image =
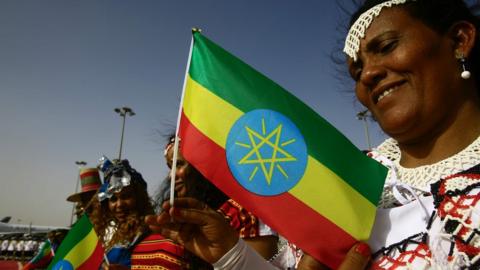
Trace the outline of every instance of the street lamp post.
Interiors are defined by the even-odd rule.
[[[358,120],[362,120],[364,124],[365,133],[368,150],[370,150],[372,149],[370,139],[369,131],[368,127],[367,118],[371,116],[370,115],[368,110],[366,110],[358,112],[356,116]]]
[[[87,162],[83,161],[75,161],[75,163],[78,167],[78,170],[76,184],[74,193],[77,193],[80,181],[80,169],[85,166],[86,166]],[[71,226],[73,223],[73,219],[75,211],[75,207],[76,203],[74,203],[72,207],[72,210],[70,224]]]
[[[115,108],[114,111],[120,115],[123,119],[121,136],[120,147],[119,151],[118,160],[121,160],[121,158],[123,143],[124,133],[126,116],[134,116],[135,114],[131,108],[127,107],[124,107],[120,108]]]

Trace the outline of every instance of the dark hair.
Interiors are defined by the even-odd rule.
[[[213,209],[216,210],[228,200],[228,197],[216,187],[190,164],[188,164],[188,176],[184,183],[187,190],[187,194],[186,196],[195,198],[203,202]],[[155,203],[155,209],[158,213],[162,211],[161,205],[170,198],[170,184],[171,180],[169,174],[161,183],[154,197]],[[211,265],[195,255],[187,251],[184,253],[184,260],[189,263],[189,269],[196,270],[209,270],[214,268]],[[166,151],[169,146],[175,142],[175,134],[171,134],[165,138],[167,138],[165,149]],[[165,152],[165,158],[167,155]]]
[[[477,88],[480,87],[480,34],[479,29],[480,23],[480,19],[472,13],[463,0],[418,0],[414,1],[408,1],[404,4],[397,6],[406,10],[409,14],[411,16],[421,21],[439,34],[445,34],[454,23],[461,21],[467,21],[473,24],[477,30],[476,40],[471,54],[467,60],[467,64],[475,79],[476,80]],[[376,5],[387,1],[385,0],[366,0],[356,12],[351,17],[350,26],[356,21],[361,14]]]
[[[230,198],[220,190],[207,179],[197,170],[191,165],[190,178],[195,181],[187,182],[187,196],[193,197],[204,202],[206,204],[213,209],[216,210],[226,202]]]
[[[187,196],[195,198],[203,202],[213,209],[216,210],[230,198],[226,195],[213,184],[198,171],[193,165],[189,164],[188,175],[188,179],[186,179],[185,184],[187,191]],[[159,192],[156,197],[157,204],[161,204],[161,203],[169,198],[169,193],[166,191],[169,189],[169,185],[164,184],[160,186]],[[167,145],[174,143],[175,135],[172,135],[168,137]],[[169,176],[163,181],[170,182],[170,178]]]
[[[107,228],[113,224],[117,227],[111,239],[105,247],[107,249],[118,243],[125,241],[132,242],[135,237],[139,234],[148,232],[149,230],[144,220],[146,215],[152,214],[154,213],[153,206],[147,191],[147,184],[140,173],[131,167],[128,160],[123,160],[113,165],[105,175],[105,181],[108,182],[113,175],[115,175],[123,170],[127,171],[131,177],[131,184],[125,188],[131,187],[136,200],[134,211],[128,216],[126,222],[118,223],[116,219],[109,209],[107,200],[100,202],[96,196],[93,202],[93,209],[90,218],[94,226],[95,231],[104,244],[108,237],[106,234],[107,232]]]

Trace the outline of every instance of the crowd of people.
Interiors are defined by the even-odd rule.
[[[367,243],[358,243],[350,249],[339,269],[480,269],[480,129],[480,76],[479,19],[462,0],[366,0],[352,16],[344,50],[348,69],[355,83],[355,91],[358,101],[368,109],[382,129],[390,138],[366,154],[383,164],[389,169],[371,238]],[[147,191],[147,184],[140,173],[131,166],[128,160],[104,161],[99,168],[89,168],[81,171],[82,192],[70,196],[68,200],[76,203],[78,214],[88,214],[107,254],[100,269],[329,269],[320,262],[280,236],[260,219],[219,190],[182,157],[180,137],[175,179],[166,178],[152,200]],[[165,148],[165,159],[167,166],[172,167],[175,136],[170,136]],[[169,189],[172,180],[175,188],[174,207],[169,202]],[[103,187],[98,170],[103,173]],[[312,237],[311,241],[323,241]]]
[[[67,201],[75,203],[75,213],[78,220],[84,213],[88,216],[99,239],[105,251],[105,256],[100,269],[150,269],[149,267],[156,269],[213,269],[211,264],[187,250],[181,245],[172,240],[150,230],[145,220],[147,215],[153,215],[157,207],[169,199],[170,183],[169,176],[164,180],[154,200],[147,192],[147,182],[143,179],[142,175],[133,168],[128,160],[111,160],[103,156],[96,168],[80,168],[80,175],[81,191],[68,197]],[[267,259],[273,257],[277,252],[278,236],[255,216],[227,196],[206,179],[179,154],[177,160],[177,167],[175,181],[175,197],[190,197],[200,200],[210,207],[218,210],[218,214],[222,216],[241,237]],[[174,136],[170,136],[165,148],[165,157],[166,165],[171,167],[172,163]],[[28,269],[46,269],[48,262],[40,264],[29,264]],[[53,255],[59,245],[58,239],[51,239],[49,234],[50,243],[58,243],[51,247]],[[22,260],[29,259],[26,257],[19,258],[10,256],[9,259]],[[36,250],[42,250],[37,244]]]
[[[106,269],[144,269],[150,266],[161,267],[158,269],[212,269],[212,265],[187,250],[181,245],[172,240],[150,230],[145,221],[145,216],[154,214],[154,205],[163,203],[169,199],[170,178],[165,179],[155,201],[151,200],[147,192],[147,184],[140,173],[131,167],[127,160],[113,161],[109,168],[104,169],[104,180],[109,186],[105,189],[100,189],[98,196],[92,198],[90,218],[106,252],[106,258],[102,267]],[[177,161],[177,167],[175,180],[175,197],[190,197],[201,201],[218,212],[242,238],[266,258],[270,258],[276,253],[278,237],[271,229],[251,213],[229,198],[206,179],[179,154]],[[171,167],[172,162],[174,135],[168,141],[165,150],[166,164]]]
[[[0,260],[10,260],[27,261],[33,258],[34,253],[40,249],[40,245],[44,242],[47,237],[46,233],[36,234],[10,233],[0,235]]]

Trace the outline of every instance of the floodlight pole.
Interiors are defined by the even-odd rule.
[[[135,114],[131,108],[127,107],[123,107],[121,108],[115,108],[114,111],[120,115],[123,118],[121,136],[120,147],[119,151],[118,160],[121,160],[122,151],[124,134],[125,124],[127,114],[129,116],[134,116]]]
[[[358,120],[362,120],[364,124],[365,135],[367,144],[368,150],[371,150],[372,149],[371,144],[369,132],[367,118],[370,117],[369,111],[367,110],[362,111],[358,112],[356,116]]]

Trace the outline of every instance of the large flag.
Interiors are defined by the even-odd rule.
[[[84,214],[74,225],[60,245],[56,252],[55,256],[49,266],[47,270],[85,270],[98,269],[103,259],[104,251],[102,246],[98,238],[88,217]]]
[[[227,194],[303,250],[330,267],[337,268],[350,247],[360,240],[366,241],[369,237],[387,170],[380,164],[364,155],[343,135],[305,104],[280,86],[197,32],[193,33],[193,44],[186,80],[179,128],[180,148],[184,157],[206,177]]]
[[[43,269],[48,266],[53,257],[53,250],[49,240],[48,239],[41,245],[40,249],[38,252],[28,263],[23,266],[23,270],[31,270],[39,268]]]

